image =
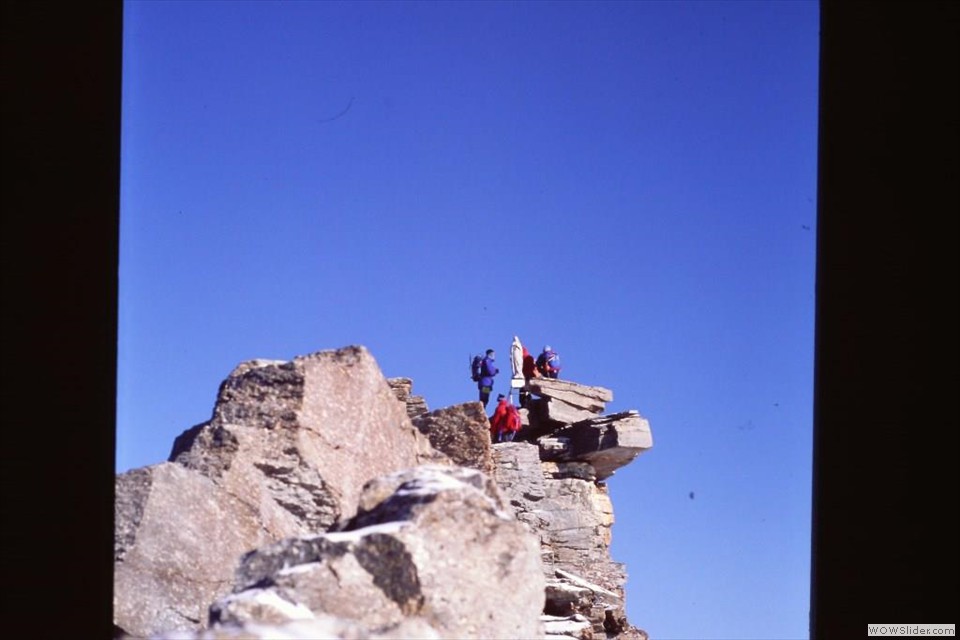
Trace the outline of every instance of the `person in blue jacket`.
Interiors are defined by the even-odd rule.
[[[481,376],[478,382],[479,395],[479,399],[486,410],[490,395],[493,389],[493,378],[499,373],[499,369],[495,365],[495,353],[493,349],[487,349],[485,356],[481,364]]]
[[[549,345],[544,347],[542,352],[536,360],[536,367],[540,372],[543,377],[557,379],[561,369],[559,356]]]

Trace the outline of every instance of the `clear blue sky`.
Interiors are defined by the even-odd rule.
[[[195,2],[128,2],[125,6],[122,139],[117,471],[162,462],[178,433],[209,418],[219,383],[238,362],[254,358],[283,358],[358,343],[370,348],[386,376],[408,376],[433,409],[476,399],[467,358],[491,346],[504,358],[514,334],[536,351],[547,342],[561,353],[567,379],[614,390],[610,411],[637,409],[651,422],[655,447],[609,480],[616,511],[613,557],[628,566],[628,615],[654,639],[802,638],[808,636],[816,195],[818,5],[814,2],[764,2],[471,3]]]

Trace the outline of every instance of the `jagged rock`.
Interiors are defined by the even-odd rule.
[[[545,631],[545,640],[592,640],[596,638],[589,619],[579,614],[568,616],[559,616],[545,615],[541,616]]]
[[[149,640],[359,640],[441,640],[442,636],[421,618],[406,619],[397,624],[374,628],[343,618],[321,614],[310,618],[279,624],[252,622],[239,625],[223,626],[202,631],[189,631],[169,632],[151,636]]]
[[[591,464],[583,461],[540,461],[541,450],[537,445],[523,442],[494,444],[492,448],[495,465],[495,479],[517,518],[539,536],[547,586],[544,613],[564,617],[578,614],[586,616],[599,639],[613,634],[610,620],[625,619],[623,590],[626,579],[622,564],[611,561],[609,553],[613,512],[606,485],[596,480],[596,472]]]
[[[237,572],[235,594],[214,604],[210,612],[216,623],[246,624],[249,607],[238,607],[230,602],[250,591],[261,600],[263,590],[274,591],[290,610],[337,615],[371,627],[397,624],[409,617],[421,617],[443,637],[474,638],[531,638],[543,636],[538,617],[543,607],[544,589],[537,539],[503,510],[496,486],[476,470],[423,466],[367,485],[373,495],[360,501],[373,507],[357,514],[344,531],[282,541],[245,555]],[[383,487],[396,487],[391,495],[383,499]]]
[[[448,456],[457,465],[469,467],[491,475],[494,468],[490,452],[490,424],[482,405],[478,400],[433,411],[419,416],[413,420],[413,425],[429,438],[432,447]]]
[[[634,411],[628,411],[607,416],[597,417],[574,424],[558,430],[551,437],[562,443],[562,450],[551,441],[543,450],[545,458],[557,460],[575,460],[589,462],[596,470],[598,480],[604,480],[613,474],[615,470],[631,462],[641,453],[652,447],[653,443],[648,421]]]
[[[404,403],[408,416],[411,420],[429,411],[425,400],[422,396],[412,395],[412,388],[413,382],[410,378],[402,377],[396,377],[394,378],[388,378],[387,381],[399,400]]]
[[[489,445],[489,422],[481,404],[473,402],[429,412],[408,378],[384,379],[371,355],[360,346],[280,361],[254,360],[239,365],[221,385],[212,419],[178,436],[168,463],[131,471],[117,477],[115,560],[115,631],[159,638],[354,638],[543,637],[586,640],[643,638],[645,633],[628,624],[623,607],[624,568],[609,556],[613,512],[604,479],[652,445],[648,423],[635,412],[598,416],[613,395],[607,390],[564,381],[539,380],[529,407],[520,411],[528,441]]]
[[[268,542],[273,537],[264,527],[258,512],[197,472],[171,462],[129,471],[117,477],[115,506],[117,529],[115,538],[114,621],[126,633],[141,637],[164,630],[195,629],[205,622],[207,605],[215,598],[228,592],[233,580],[234,559],[251,548]]]
[[[582,408],[555,398],[544,398],[534,402],[540,418],[555,423],[566,424],[570,424],[593,418],[597,415],[597,412]]]
[[[304,533],[324,530],[337,520],[350,517],[355,510],[361,485],[370,477],[413,466],[432,458],[432,448],[412,425],[369,352],[364,347],[349,347],[298,357],[289,362],[253,361],[239,365],[222,384],[212,420],[189,430],[176,439],[170,459],[189,468],[197,469],[252,505],[271,500],[287,511]]]
[[[153,471],[153,493],[127,488],[144,483],[140,475],[117,479],[129,494],[118,503],[116,534],[115,624],[128,632],[146,634],[168,629],[201,628],[206,624],[206,607],[227,589],[238,554],[270,541],[327,530],[336,521],[354,516],[363,484],[372,477],[429,462],[449,462],[412,424],[368,351],[360,346],[298,357],[291,362],[255,360],[240,364],[221,385],[212,419],[183,433],[176,439],[169,459],[177,465],[163,465],[159,476]],[[190,531],[196,540],[184,540],[180,547],[168,547],[162,538],[181,531]],[[153,499],[153,520],[145,520],[139,510],[145,499]],[[221,529],[230,531],[222,548],[212,533]],[[136,564],[131,557],[130,538],[142,551]],[[149,521],[164,521],[165,527],[143,528]],[[198,480],[196,476],[205,477],[217,490]],[[173,473],[172,467],[195,473]]]
[[[582,385],[571,381],[545,378],[532,378],[527,385],[527,389],[538,397],[533,397],[528,403],[528,414],[516,439],[524,441],[534,441],[555,431],[564,426],[598,417],[605,409],[605,403],[614,399],[611,391],[602,387]]]
[[[558,400],[570,406],[585,410],[594,414],[601,414],[605,409],[605,403],[613,401],[613,394],[611,390],[601,387],[584,385],[566,380],[543,378],[531,378],[527,385],[528,390],[539,396]]]
[[[412,517],[410,511],[418,507],[423,499],[423,492],[412,492],[409,488],[423,483],[419,475],[427,475],[433,479],[434,483],[441,482],[449,484],[448,478],[454,481],[472,486],[486,496],[498,510],[506,510],[506,504],[496,482],[492,477],[473,469],[462,467],[453,467],[437,469],[429,465],[422,465],[421,471],[407,470],[375,478],[365,484],[362,490],[356,516],[336,527],[336,531],[347,531],[382,523],[408,520]],[[428,491],[426,499],[433,499]]]

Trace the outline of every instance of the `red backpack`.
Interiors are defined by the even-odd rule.
[[[520,414],[515,406],[512,403],[507,405],[507,410],[505,422],[505,430],[516,433],[522,426]]]

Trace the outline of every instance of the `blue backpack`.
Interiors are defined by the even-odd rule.
[[[483,376],[483,355],[475,355],[471,362],[471,379],[475,382],[479,382]]]

